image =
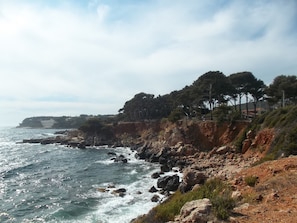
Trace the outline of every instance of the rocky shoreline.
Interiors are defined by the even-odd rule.
[[[152,202],[161,202],[161,198],[156,193],[157,192],[166,196],[175,191],[179,190],[184,193],[204,183],[207,179],[215,177],[224,180],[229,180],[240,171],[258,160],[258,157],[249,156],[245,156],[232,145],[232,141],[243,131],[246,126],[244,123],[224,125],[220,127],[213,123],[203,123],[182,125],[183,123],[176,125],[167,125],[159,126],[154,123],[149,126],[145,123],[137,124],[133,123],[125,124],[127,126],[120,126],[114,134],[116,136],[109,139],[103,138],[97,135],[88,135],[78,130],[64,131],[57,132],[56,136],[48,138],[34,139],[24,139],[22,143],[58,144],[83,149],[89,148],[93,146],[98,146],[107,145],[111,147],[126,146],[136,151],[137,158],[151,162],[160,164],[160,171],[153,174],[152,178],[158,179],[156,188],[152,186],[150,192],[154,193],[152,196]],[[126,163],[129,161],[125,157],[115,154],[111,154],[115,162],[121,162]],[[178,168],[183,175],[182,179],[176,174],[163,176],[164,173],[172,171],[174,168]],[[125,195],[124,189],[117,192],[121,197]],[[246,140],[254,141],[251,137],[256,137],[249,134]],[[201,146],[196,146],[196,140],[201,140]],[[191,140],[189,137],[190,134],[194,134]],[[118,131],[122,128],[122,132]],[[208,151],[205,147],[209,147]]]

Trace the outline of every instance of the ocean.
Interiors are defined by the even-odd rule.
[[[151,174],[159,170],[159,166],[135,158],[135,152],[127,148],[94,147],[85,149],[70,148],[62,145],[47,145],[19,143],[24,139],[53,136],[57,130],[46,129],[0,128],[0,222],[50,222],[73,223],[77,222],[90,223],[125,223],[142,214],[146,213],[157,204],[151,201],[153,194],[148,192],[151,187],[156,185],[156,180],[151,178]],[[115,163],[107,152],[113,152],[119,155],[123,155],[128,159],[128,163]],[[127,191],[123,197],[112,192],[123,187]],[[101,192],[102,187],[108,191]]]

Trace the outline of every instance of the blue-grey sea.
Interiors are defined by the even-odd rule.
[[[151,178],[151,174],[160,169],[157,165],[138,160],[134,157],[135,153],[128,148],[118,148],[96,147],[84,149],[77,149],[59,145],[24,144],[20,142],[24,139],[53,136],[56,130],[45,129],[0,128],[0,222],[48,222],[121,223],[129,222],[134,218],[149,211],[156,203],[151,202],[152,194],[148,192],[151,186],[156,185],[156,181]],[[112,193],[113,188],[106,192],[100,192],[98,188],[106,188],[111,186],[127,189],[126,195],[122,197]],[[122,154],[129,159],[127,164],[113,162],[107,152],[114,152],[118,155]]]

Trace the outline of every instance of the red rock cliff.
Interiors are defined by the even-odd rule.
[[[129,141],[133,143],[150,143],[154,145],[154,147],[160,147],[164,146],[173,147],[180,143],[192,145],[195,149],[202,151],[207,151],[213,149],[213,147],[217,147],[231,143],[236,137],[244,131],[248,124],[247,122],[239,122],[218,124],[218,123],[210,121],[182,121],[175,123],[156,121],[149,122],[123,122],[118,124],[115,128],[115,135],[123,141]]]

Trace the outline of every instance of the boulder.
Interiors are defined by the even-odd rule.
[[[118,155],[114,152],[108,152],[108,155],[111,156],[116,156]]]
[[[250,139],[245,139],[242,144],[242,154],[244,154],[250,147],[252,143],[252,140]]]
[[[151,199],[152,202],[159,202],[160,201],[160,197],[158,195],[154,195]]]
[[[160,157],[159,158],[159,164],[166,164],[167,162],[167,158],[163,156],[162,156]]]
[[[145,160],[149,158],[151,154],[149,152],[149,147],[145,145],[144,146],[137,148],[137,152],[135,156],[137,156],[135,157],[139,159],[143,159]]]
[[[177,148],[176,155],[181,156],[188,156],[193,155],[197,152],[197,148],[196,150],[192,145],[188,144],[186,145],[182,145]]]
[[[150,193],[154,193],[158,191],[153,185],[149,190]]]
[[[104,193],[102,192],[106,192],[109,191],[105,188],[97,188],[98,191]]]
[[[161,172],[164,172],[162,173],[167,172],[168,172],[172,169],[166,164],[162,164],[164,165],[161,165],[160,170],[161,168]]]
[[[127,157],[126,159],[125,156],[121,155],[119,156],[117,156],[114,158],[111,159],[115,161],[113,162],[117,162],[128,163]]]
[[[153,154],[149,157],[148,161],[152,163],[158,163],[159,161],[159,157],[155,154]]]
[[[113,191],[116,193],[125,193],[126,191],[126,189],[124,188],[120,188]]]
[[[184,193],[191,190],[196,184],[203,184],[207,178],[205,174],[203,172],[199,171],[189,168],[184,171],[184,173],[183,180],[180,186],[180,190],[183,194]]]
[[[156,172],[152,174],[151,177],[152,179],[156,179],[160,177],[160,173],[158,172]]]
[[[160,188],[164,189],[166,191],[176,191],[178,188],[180,183],[179,180],[179,176],[175,174],[176,175],[169,176],[165,176],[161,178],[158,179],[157,183],[157,187]]]
[[[205,223],[209,221],[211,217],[210,218],[211,209],[212,205],[209,199],[205,198],[204,199],[196,200],[188,202],[181,208],[180,215],[180,223],[193,223],[191,222],[200,223]]]
[[[112,194],[119,195],[117,196],[124,197],[126,194],[126,189],[124,188],[120,188],[118,189],[117,189],[113,191],[112,190]]]

